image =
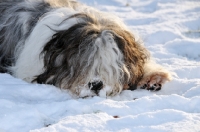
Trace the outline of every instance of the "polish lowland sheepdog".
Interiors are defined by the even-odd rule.
[[[107,13],[101,12],[93,8],[72,0],[0,0],[0,73],[9,73],[15,77],[20,78],[28,82],[43,84],[50,84],[60,88],[68,90],[77,97],[96,96],[113,96],[120,93],[123,90],[128,89],[132,90],[139,88],[155,91],[160,90],[162,85],[171,78],[169,72],[151,60],[149,53],[143,45],[120,20],[116,17]]]

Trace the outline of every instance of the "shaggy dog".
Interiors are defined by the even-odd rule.
[[[75,1],[71,0],[1,0],[0,7],[0,73],[10,73],[15,77],[20,78],[28,82],[33,82],[41,84],[51,84],[62,89],[68,89],[74,95],[78,97],[92,96],[96,95],[101,96],[113,96],[120,93],[122,90],[127,89],[133,90],[139,88],[155,91],[160,90],[163,83],[171,79],[168,71],[151,61],[149,53],[141,43],[117,17],[99,11]]]

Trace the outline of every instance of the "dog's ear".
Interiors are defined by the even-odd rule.
[[[119,48],[123,54],[124,56],[124,62],[128,69],[130,73],[130,77],[128,81],[129,82],[123,81],[127,84],[133,84],[131,85],[137,84],[137,83],[142,77],[144,71],[143,70],[144,63],[149,59],[149,52],[143,46],[139,41],[136,41],[134,35],[128,31],[118,28],[114,28],[116,29],[112,29],[114,34],[114,38]],[[125,75],[124,80],[127,80],[126,77]]]
[[[66,71],[68,68],[67,60],[66,62],[64,56],[67,57],[66,54],[68,48],[70,48],[67,45],[68,42],[67,37],[68,39],[66,32],[64,31],[59,31],[53,35],[51,40],[45,45],[40,55],[40,57],[43,57],[44,66],[43,70],[45,71],[42,74],[38,75],[36,79],[33,81],[37,81],[37,83],[44,83],[56,85],[61,83],[62,78],[58,79],[57,80],[58,75],[62,75],[61,70]],[[63,70],[64,69],[66,70]]]
[[[65,42],[66,40],[61,36],[63,36],[63,32],[62,31],[53,35],[51,40],[45,45],[40,55],[40,57],[43,57],[44,66],[43,70],[45,71],[42,74],[38,75],[36,79],[33,81],[37,81],[37,83],[44,83],[53,84],[57,83],[55,82],[56,80],[54,79],[58,69],[57,68],[62,66],[63,62],[62,53],[65,48]]]

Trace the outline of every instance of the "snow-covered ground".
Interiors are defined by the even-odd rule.
[[[122,18],[129,28],[142,37],[146,46],[151,52],[156,61],[171,71],[175,73],[173,80],[165,85],[161,91],[157,92],[150,92],[145,90],[125,91],[113,98],[103,98],[97,97],[82,99],[73,99],[66,92],[49,85],[29,84],[19,79],[14,78],[7,74],[0,74],[0,132],[25,132],[29,131],[34,132],[79,132],[83,131],[88,132],[162,132],[200,132],[200,0],[81,0],[82,2],[106,12],[110,12]]]

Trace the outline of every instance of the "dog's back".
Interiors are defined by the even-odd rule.
[[[14,53],[18,50],[23,46],[24,42],[31,32],[33,28],[36,24],[39,18],[45,13],[49,11],[51,7],[50,7],[49,3],[47,3],[43,1],[36,1],[31,4],[27,4],[25,1],[21,0],[1,0],[0,3],[0,13],[1,11],[0,20],[0,73],[9,72],[6,67],[7,67],[11,66],[14,62],[16,58],[16,55],[14,58]]]

